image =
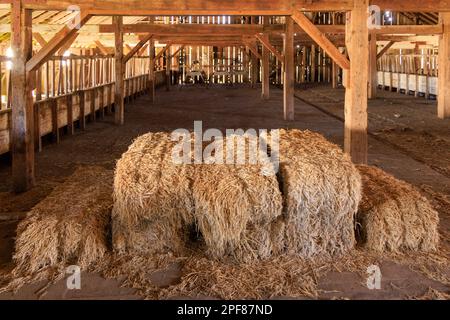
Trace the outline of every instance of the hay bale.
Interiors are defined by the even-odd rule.
[[[282,198],[278,186],[278,182],[275,175],[266,176],[261,174],[261,165],[223,165],[202,165],[197,172],[197,176],[193,185],[193,192],[195,204],[195,220],[205,242],[209,256],[219,258],[226,256],[232,256],[238,260],[264,259],[272,255],[275,251],[272,247],[275,240],[271,236],[271,225],[282,213]]]
[[[354,219],[361,196],[361,182],[360,175],[348,156],[337,146],[326,140],[323,136],[309,131],[289,130],[280,130],[280,170],[285,206],[285,220],[286,230],[285,245],[288,253],[299,255],[304,258],[313,258],[321,256],[337,256],[345,253],[355,246],[354,226]]]
[[[172,160],[172,152],[177,142],[172,140],[170,133],[159,132],[146,134],[137,138],[117,163],[114,181],[114,204],[112,217],[113,247],[118,252],[132,252],[145,254],[172,251],[181,254],[184,250],[188,235],[187,229],[193,222],[193,216],[194,206],[191,188],[194,167],[189,165],[175,164]]]
[[[358,168],[361,173],[363,184],[363,195],[357,216],[358,228],[358,243],[365,249],[378,252],[397,251],[403,251],[407,250],[432,252],[437,249],[439,241],[438,227],[439,219],[438,214],[432,207],[427,199],[413,186],[397,179],[380,169],[371,166],[359,165]]]
[[[200,239],[211,257],[220,258],[230,255],[238,259],[248,259],[266,256],[272,251],[268,246],[267,241],[261,242],[260,235],[264,233],[266,238],[270,237],[270,223],[282,214],[282,200],[275,173],[270,176],[262,174],[263,164],[248,165],[220,164],[174,164],[172,160],[172,151],[177,142],[172,141],[169,133],[150,133],[138,138],[117,163],[114,186],[113,233],[113,246],[119,252],[134,252],[140,254],[164,253],[170,251],[179,255],[185,254],[192,245],[190,236],[194,230],[201,235]],[[215,142],[217,150],[224,147],[225,140],[219,140]],[[247,228],[258,231],[258,237],[246,232]]]
[[[46,267],[50,267],[73,263],[83,268],[87,267],[95,261],[104,256],[108,249],[108,231],[112,202],[111,192],[112,172],[100,167],[91,166],[77,168],[73,174],[63,183],[55,188],[46,198],[35,206],[18,226],[15,253],[13,257],[16,264],[15,272],[19,274],[33,274]]]

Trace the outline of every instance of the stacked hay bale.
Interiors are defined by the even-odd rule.
[[[266,154],[258,147],[258,151],[250,149],[252,137],[235,135],[215,141],[213,149],[224,154],[222,163],[204,164],[198,167],[193,185],[193,192],[195,204],[195,220],[199,230],[204,238],[209,256],[219,258],[230,255],[239,261],[248,261],[256,259],[265,259],[281,250],[280,239],[272,229],[272,224],[282,216],[282,197],[278,185],[275,169],[268,163]],[[234,160],[232,164],[225,164],[227,155]],[[256,153],[255,161],[249,161],[252,152]],[[238,158],[244,159],[244,163],[239,163]],[[242,142],[245,148],[238,148]]]
[[[172,161],[172,153],[177,142],[172,140],[169,133],[159,132],[161,133],[150,133],[137,138],[127,151],[117,163],[114,182],[114,206],[112,215],[113,243],[114,249],[119,252],[128,252],[140,254],[150,254],[171,251],[178,254],[184,254],[189,234],[188,229],[193,223],[193,216],[194,206],[191,188],[194,167],[186,164],[177,164]]]
[[[176,254],[183,254],[189,241],[189,226],[194,227],[201,235],[209,256],[216,258],[231,256],[239,260],[263,259],[286,252],[309,258],[320,256],[333,256],[344,253],[353,247],[355,242],[353,218],[360,199],[360,176],[348,157],[337,147],[316,133],[282,130],[280,138],[281,173],[277,176],[274,166],[269,170],[266,162],[235,164],[207,164],[195,165],[172,163],[172,151],[176,144],[167,133],[148,134],[138,138],[118,162],[114,184],[113,241],[116,250],[148,253],[172,251]],[[216,141],[214,149],[224,151],[237,136]],[[246,147],[244,158],[249,158],[248,137],[244,137]],[[272,150],[276,150],[278,146],[272,145]],[[285,209],[283,214],[283,192]],[[282,185],[281,192],[279,177]]]
[[[190,249],[191,235],[192,231],[198,231],[210,257],[219,258],[232,255],[239,260],[244,260],[268,256],[271,251],[268,241],[270,222],[282,214],[282,202],[275,173],[265,177],[261,172],[263,166],[256,164],[252,165],[204,164],[175,163],[172,158],[173,150],[179,141],[172,141],[169,133],[150,133],[138,138],[118,162],[114,182],[113,237],[113,245],[116,251],[143,254],[160,253],[170,251],[179,255],[185,254]],[[218,140],[215,144],[214,150],[223,150],[223,140]],[[264,242],[261,235],[265,237]]]
[[[84,268],[104,256],[108,249],[108,242],[111,210],[112,204],[112,171],[100,167],[91,166],[79,168],[63,183],[55,188],[48,197],[35,206],[18,226],[15,253],[13,257],[16,264],[15,274],[33,274],[47,267],[55,267],[72,263]]]
[[[337,146],[326,140],[323,136],[309,131],[291,130],[280,130],[280,173],[285,201],[285,245],[288,253],[299,255],[305,258],[336,256],[343,254],[353,248],[355,244],[354,227],[354,219],[361,196],[361,180],[360,175],[348,156]]]
[[[363,179],[363,195],[357,216],[358,228],[358,242],[365,249],[378,252],[417,251],[431,252],[436,250],[439,242],[438,225],[439,221],[438,214],[432,207],[427,199],[416,189],[411,185],[397,179],[378,168],[362,165],[357,166]]]

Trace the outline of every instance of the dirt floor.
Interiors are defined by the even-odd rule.
[[[138,135],[151,131],[170,131],[180,128],[193,129],[194,120],[203,120],[203,129],[252,128],[258,129],[289,128],[308,129],[322,133],[330,140],[338,144],[343,145],[343,90],[319,86],[298,87],[295,107],[296,121],[289,122],[283,121],[282,91],[272,87],[270,101],[260,100],[260,90],[242,86],[226,87],[175,87],[169,92],[158,90],[156,101],[153,106],[145,95],[126,106],[125,125],[119,128],[113,124],[113,116],[94,123],[89,123],[85,131],[77,131],[75,136],[62,136],[60,144],[46,144],[42,152],[36,156],[37,187],[27,193],[16,195],[9,193],[11,186],[10,168],[7,157],[3,157],[0,168],[0,264],[5,268],[10,267],[16,226],[30,208],[40,201],[57,185],[73,172],[77,165],[94,164],[113,169],[116,161]],[[369,158],[370,164],[378,166],[399,178],[416,185],[431,200],[440,213],[440,230],[445,247],[450,248],[450,121],[436,119],[436,102],[389,92],[381,92],[379,98],[369,102]],[[431,288],[449,293],[450,287],[428,279],[422,275],[391,262],[381,264],[382,278],[382,290],[369,290],[360,276],[349,272],[333,272],[318,281],[322,292],[321,298],[382,299],[400,299],[421,296]],[[121,288],[119,280],[106,280],[94,274],[83,274],[83,290],[67,291],[63,280],[50,287],[44,299],[139,299],[132,289]],[[36,292],[43,284],[28,285],[14,295],[10,293],[0,294],[0,299],[21,298],[37,298]],[[174,268],[154,276],[156,281],[162,285],[176,281],[180,271]]]

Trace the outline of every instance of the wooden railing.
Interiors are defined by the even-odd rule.
[[[37,73],[36,89],[34,93],[34,114],[35,146],[40,151],[42,147],[42,137],[50,135],[54,142],[59,142],[62,127],[66,128],[65,132],[70,135],[74,133],[76,128],[84,129],[87,122],[93,122],[113,112],[114,96],[114,59],[108,56],[103,57],[55,57],[45,64]],[[124,97],[126,102],[129,102],[149,89],[148,58],[142,57],[131,58],[126,67]],[[9,152],[10,148],[11,111],[10,96],[5,97],[5,103],[0,111],[0,155]],[[155,85],[159,86],[165,84],[165,71],[155,72]],[[6,81],[2,81],[2,92],[10,90],[10,82],[7,78]],[[8,60],[4,59],[0,61],[2,65]]]
[[[423,95],[426,98],[434,97],[438,95],[438,56],[433,52],[424,52],[421,54],[387,54],[381,57],[378,61],[378,84],[383,88],[387,88],[391,91],[394,90],[406,94],[414,93],[415,97]]]

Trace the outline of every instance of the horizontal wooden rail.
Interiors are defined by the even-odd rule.
[[[35,144],[37,149],[40,150],[42,137],[50,135],[55,142],[59,141],[62,128],[67,127],[68,134],[73,134],[76,124],[81,130],[85,127],[87,120],[93,122],[113,112],[114,94],[114,82],[108,83],[82,89],[58,96],[43,99],[34,103],[34,113],[35,133]],[[141,75],[130,77],[125,80],[125,101],[130,102],[138,96],[148,90],[149,86],[149,78],[148,74]],[[11,108],[0,111],[0,155],[10,151],[10,126]],[[155,85],[160,86],[165,83],[165,72],[155,72]]]

